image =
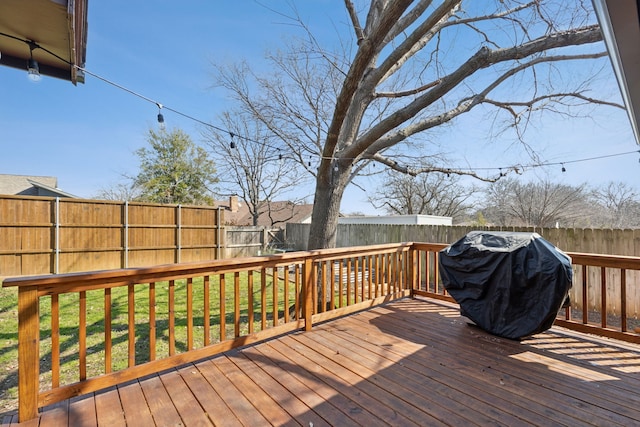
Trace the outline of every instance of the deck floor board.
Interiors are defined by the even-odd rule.
[[[126,425],[137,427],[159,425],[288,426],[477,425],[528,426],[618,426],[640,425],[640,346],[555,328],[521,341],[496,337],[465,323],[454,305],[427,299],[404,299],[338,319],[315,325],[311,332],[296,332],[164,372],[44,408],[38,419],[20,425],[11,413],[2,417],[3,426]]]

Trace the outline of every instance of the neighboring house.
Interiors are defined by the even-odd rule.
[[[313,206],[312,204],[297,205],[289,201],[276,201],[270,203],[270,211],[266,210],[259,215],[258,222],[258,226],[263,226],[267,227],[276,226],[283,226],[287,223],[310,223]],[[241,202],[237,196],[231,196],[228,201],[216,201],[216,206],[224,209],[224,220],[227,225],[240,226],[252,226],[254,221],[247,205]]]
[[[78,198],[69,193],[63,191],[57,187],[57,178],[55,177],[0,174],[0,194],[7,195],[34,196],[59,197],[64,198]]]

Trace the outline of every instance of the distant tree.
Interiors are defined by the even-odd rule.
[[[93,198],[100,200],[125,201],[132,201],[138,199],[140,196],[140,190],[133,184],[133,180],[129,178],[129,182],[121,182],[100,188]]]
[[[191,140],[189,136],[177,128],[170,132],[164,131],[156,132],[150,129],[147,139],[149,146],[139,149],[134,153],[140,158],[140,171],[133,181],[134,186],[140,190],[139,200],[159,203],[182,204],[213,205],[213,194],[212,187],[218,181],[214,164],[204,149],[195,145]]]
[[[609,228],[636,228],[640,227],[640,195],[637,189],[623,182],[610,182],[592,190],[591,196],[595,202],[592,211],[593,214],[597,214],[598,226]]]
[[[589,213],[587,207],[587,193],[584,185],[574,186],[553,183],[548,180],[537,182],[530,182],[524,183],[512,178],[504,178],[490,185],[485,191],[486,198],[483,213],[489,222],[495,225],[508,226],[521,226],[552,227],[558,225],[565,226],[581,226],[588,220]]]
[[[203,130],[203,137],[211,149],[211,154],[216,160],[219,172],[221,191],[229,195],[238,195],[248,207],[254,226],[258,224],[258,218],[262,215],[266,215],[273,225],[293,217],[296,205],[303,203],[303,196],[294,195],[293,191],[297,185],[309,179],[308,175],[299,173],[299,163],[293,161],[290,155],[274,147],[268,133],[260,123],[251,120],[240,112],[224,112],[220,121],[230,132],[224,132],[212,127]],[[286,197],[290,203],[274,204],[274,202]]]
[[[471,207],[468,201],[476,190],[473,186],[465,187],[459,183],[460,178],[456,176],[449,176],[442,174],[425,174],[414,176],[388,171],[382,183],[374,195],[369,198],[370,203],[375,207],[383,210],[390,214],[422,214],[454,217],[458,219],[466,215]]]

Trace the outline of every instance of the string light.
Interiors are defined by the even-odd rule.
[[[28,71],[30,80],[37,81],[41,79],[38,63],[33,57],[32,53],[35,48],[40,49],[72,67],[81,72],[92,76],[110,85],[122,90],[148,102],[155,104],[158,108],[157,120],[162,130],[165,130],[165,124],[164,117],[161,111],[163,109],[179,115],[185,118],[221,132],[228,133],[231,137],[230,147],[233,149],[237,146],[233,138],[236,136],[244,140],[271,148],[280,152],[280,148],[271,146],[265,143],[254,140],[245,136],[235,134],[225,129],[206,122],[175,109],[165,106],[154,100],[70,62],[44,47],[40,46],[36,42],[24,39],[0,32],[0,36],[14,39],[26,43],[30,49],[30,58],[28,62]],[[561,162],[544,162],[526,165],[521,164],[505,167],[448,168],[447,169],[447,176],[454,171],[468,171],[472,172],[483,171],[499,171],[499,177],[506,176],[510,170],[520,175],[526,169],[561,165],[562,172],[566,172],[565,164],[585,162],[626,155],[640,153],[640,149],[632,151],[573,160]],[[338,158],[319,156],[320,160],[336,160]],[[311,167],[311,160],[314,156],[309,156],[308,166]],[[281,161],[283,158],[281,152],[278,157]],[[371,166],[375,168],[376,162],[373,161]],[[343,160],[356,160],[355,158],[349,159],[340,159]]]

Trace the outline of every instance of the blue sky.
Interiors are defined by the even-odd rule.
[[[89,1],[89,27],[86,69],[172,108],[207,122],[216,123],[216,116],[229,105],[225,91],[212,87],[212,62],[229,62],[245,59],[259,67],[264,49],[277,49],[282,40],[298,30],[279,15],[254,1],[134,1]],[[74,87],[71,83],[46,77],[36,84],[27,80],[26,72],[0,66],[0,173],[30,175],[57,176],[60,189],[82,197],[92,197],[99,189],[120,182],[122,174],[136,174],[138,161],[133,152],[144,146],[147,129],[156,126],[157,107],[88,75],[85,83]],[[569,163],[574,160],[638,150],[625,112],[599,108],[590,118],[560,121],[556,118],[539,123],[533,135],[542,157],[548,162],[566,162],[567,173],[560,173],[560,167],[541,168],[524,174],[524,178],[547,177],[573,184],[585,182],[594,185],[612,180],[635,184],[640,170],[640,154],[587,162]],[[456,140],[483,141],[476,144],[456,145],[455,161],[477,167],[495,167],[529,161],[525,155],[508,141],[495,145],[486,141],[478,114],[455,123],[446,137]],[[337,29],[347,28],[343,2],[335,0],[294,1],[302,17],[322,39],[331,40]],[[372,208],[365,203],[368,194],[353,187],[343,201],[343,212],[361,211],[373,214]],[[164,110],[164,117],[169,127],[179,127],[187,132],[196,143],[200,140],[200,125]],[[270,8],[289,12],[288,0],[264,0]]]

